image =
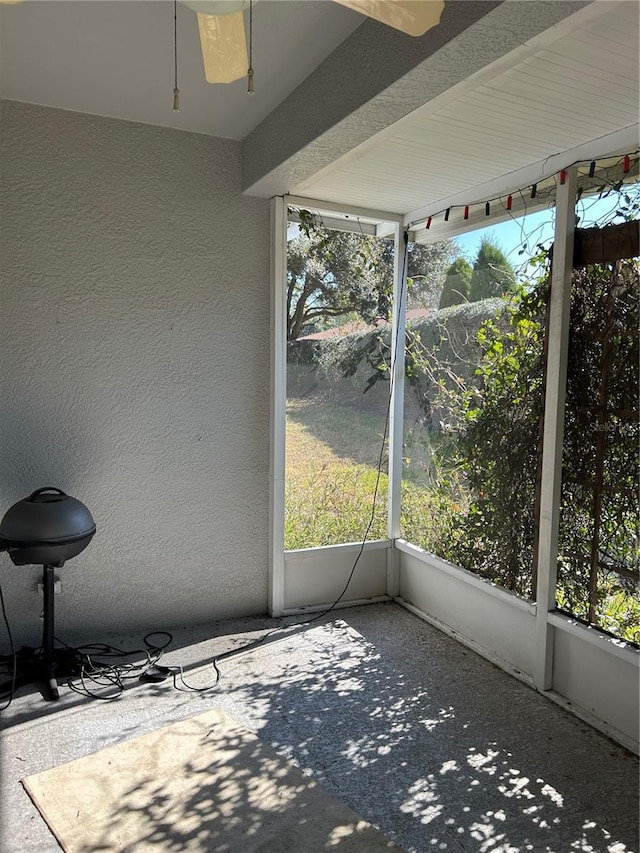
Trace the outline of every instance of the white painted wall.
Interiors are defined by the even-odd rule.
[[[353,570],[353,574],[347,590],[341,602],[342,606],[387,598],[387,553],[390,545],[386,539],[367,543],[363,550],[360,542],[285,552],[284,565],[284,611],[296,611],[303,608],[331,605],[341,595]]]
[[[552,689],[555,693],[564,698],[574,707],[583,711],[588,721],[593,716],[605,723],[618,739],[637,752],[640,732],[640,656],[636,650],[619,641],[613,640],[595,629],[584,626],[560,614],[552,614],[550,618],[553,625],[554,648]]]
[[[419,610],[438,626],[483,654],[509,671],[530,682],[533,672],[533,643],[535,635],[535,606],[465,570],[454,567],[416,546],[401,542],[395,542],[400,551],[400,595],[403,600]]]
[[[91,637],[110,631],[159,629],[267,610],[269,385],[269,202],[240,196],[240,147],[238,142],[6,101],[1,103],[0,129],[0,513],[39,486],[55,485],[84,501],[93,513],[99,531],[86,551],[59,570],[63,592],[56,600],[57,634]],[[37,567],[14,567],[7,554],[0,554],[0,579],[17,642],[39,642]]]

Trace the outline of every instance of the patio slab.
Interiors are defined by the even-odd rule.
[[[157,684],[129,683],[120,699],[108,702],[81,697],[63,686],[58,703],[45,703],[37,692],[22,692],[1,716],[0,849],[5,853],[60,849],[20,784],[19,779],[214,708],[228,713],[407,851],[445,851],[449,853],[573,853],[638,853],[638,758],[564,710],[397,605],[379,604],[338,610],[315,622],[268,637],[261,646],[221,662],[220,684],[202,693],[175,691],[171,680]],[[246,618],[195,628],[172,629],[174,641],[161,663],[184,666],[187,683],[201,688],[215,682],[211,657],[260,637],[275,624],[267,618]],[[98,638],[125,648],[141,647],[141,637]]]

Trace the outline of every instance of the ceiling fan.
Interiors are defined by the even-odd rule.
[[[179,0],[182,4],[196,12],[206,79],[210,83],[228,83],[245,76],[250,71],[250,91],[252,91],[252,71],[248,58],[244,16],[244,10],[258,0]],[[412,36],[420,36],[438,24],[444,7],[444,0],[334,0],[340,4]],[[0,4],[12,4],[21,2],[21,0],[0,0]]]
[[[210,83],[228,83],[247,75],[249,62],[243,10],[250,6],[250,0],[180,0],[184,5],[197,12],[200,37],[206,79]],[[444,0],[334,0],[341,4],[412,36],[420,36],[438,24],[444,7]]]

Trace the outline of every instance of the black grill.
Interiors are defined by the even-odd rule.
[[[53,487],[45,487],[35,491],[26,498],[15,503],[5,514],[0,525],[0,549],[6,550],[15,565],[37,564],[50,565],[56,568],[62,567],[67,560],[78,555],[88,545],[97,530],[90,512],[82,502]]]
[[[42,646],[40,650],[24,648],[14,656],[5,656],[1,658],[6,664],[12,659],[15,669],[12,679],[14,687],[35,681],[42,682],[44,699],[53,700],[60,698],[56,678],[56,657],[54,649],[54,569],[62,567],[66,561],[80,554],[88,545],[97,529],[90,512],[82,502],[53,487],[45,487],[37,490],[26,498],[15,503],[5,514],[0,525],[0,551],[7,551],[14,564],[19,566],[31,564],[43,565],[44,622]]]

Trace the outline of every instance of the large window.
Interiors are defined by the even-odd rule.
[[[301,211],[288,229],[287,264],[287,377],[285,512],[285,549],[309,548],[386,537],[388,480],[387,463],[389,384],[385,367],[389,362],[389,337],[393,282],[393,242],[364,233],[338,230],[326,226],[321,218]]]
[[[640,537],[637,484],[639,271],[637,222],[640,194],[625,157],[571,168],[571,189],[561,173],[522,192],[495,200],[430,218],[394,272],[393,241],[376,235],[376,226],[354,219],[338,228],[300,209],[288,230],[286,306],[286,470],[284,494],[284,550],[311,548],[397,536],[524,598],[535,599],[539,585],[542,608],[552,607],[554,591],[559,608],[628,640],[638,642]],[[576,228],[570,323],[566,311],[566,264],[552,265],[557,192],[565,224],[573,218],[573,181],[577,177]],[[403,364],[396,376],[403,406],[391,398],[393,292],[406,304]],[[562,496],[550,495],[560,465],[556,438],[564,420]],[[558,408],[564,392],[564,333],[570,332],[566,413]],[[492,227],[482,227],[490,208],[494,211]],[[559,512],[559,533],[547,520]],[[550,412],[544,413],[547,385],[550,389]],[[563,332],[549,335],[549,322]],[[557,239],[567,232],[560,221]]]
[[[552,212],[544,210],[536,214],[516,217],[491,228],[469,231],[455,238],[457,255],[446,271],[436,313],[408,324],[407,382],[405,388],[404,460],[401,513],[403,538],[527,598],[534,595],[536,528],[536,483],[540,446],[540,418],[542,404],[546,274],[548,267],[541,254],[553,231]]]
[[[553,209],[543,211],[509,220],[490,231],[468,232],[455,239],[460,252],[447,271],[437,313],[408,324],[401,518],[403,538],[522,596],[536,598],[546,359],[546,317],[552,253]],[[638,329],[640,321],[640,267],[636,258],[640,187],[620,180],[622,161],[601,164],[589,186],[590,163],[578,170],[578,195],[571,307],[556,594],[559,608],[630,641],[640,641],[640,546],[638,442],[640,435],[638,404]],[[604,187],[594,188],[604,175],[609,177]]]
[[[640,434],[638,387],[640,308],[640,265],[637,253],[640,184],[612,185],[599,192],[595,198],[579,201],[576,211],[581,229],[577,234],[572,285],[560,523],[557,604],[578,618],[640,644],[640,509],[638,487],[640,476],[638,453]]]

